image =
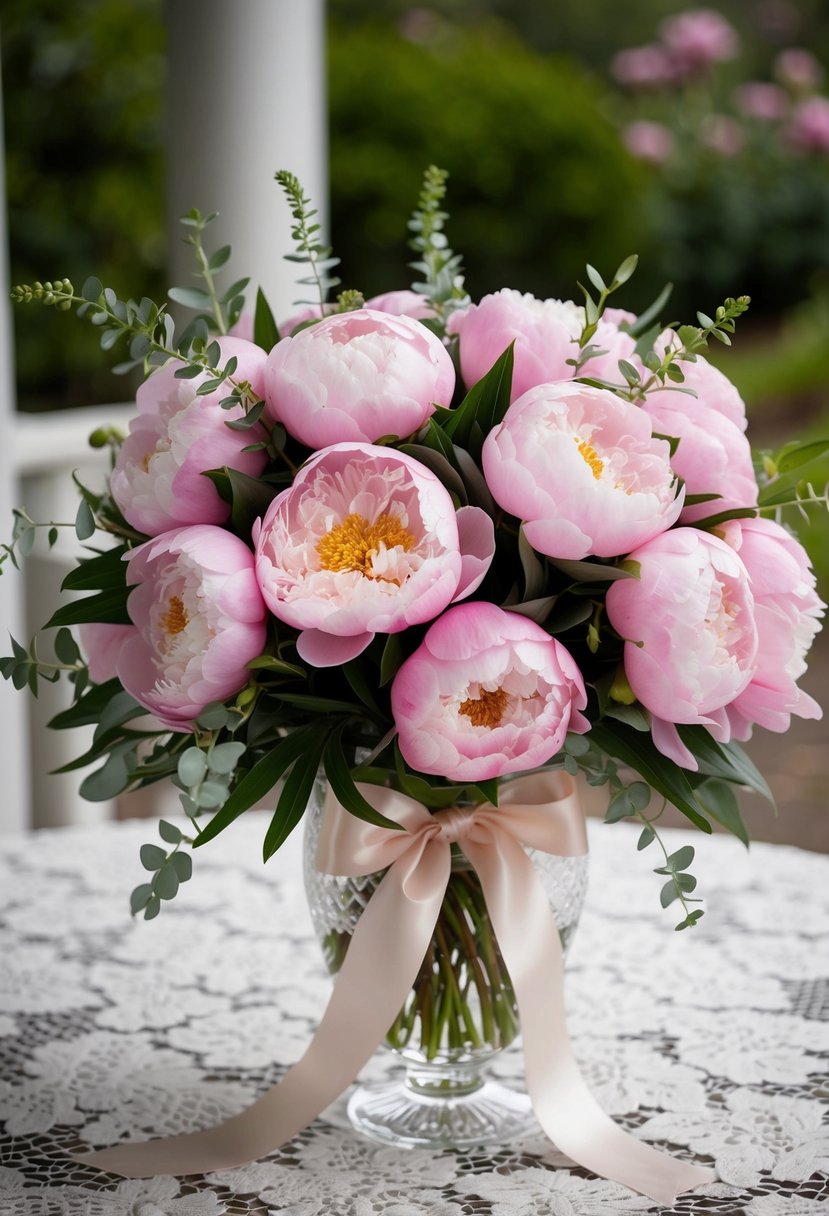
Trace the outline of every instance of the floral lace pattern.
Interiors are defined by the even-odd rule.
[[[350,1130],[343,1097],[306,1131],[261,1162],[200,1178],[123,1181],[71,1162],[73,1150],[207,1127],[246,1106],[302,1053],[325,1005],[329,986],[303,901],[299,839],[292,839],[265,869],[259,861],[263,822],[249,814],[221,842],[198,852],[195,878],[155,922],[130,921],[125,896],[139,873],[137,849],[149,836],[146,822],[52,831],[2,842],[0,853],[0,1216],[488,1216],[595,1216],[665,1212],[648,1200],[575,1167],[539,1134],[522,1143],[460,1154],[408,1152],[375,1145]],[[679,1155],[715,1163],[721,1181],[680,1198],[674,1212],[756,1216],[818,1216],[829,1196],[829,1125],[824,1114],[829,1075],[829,858],[776,846],[754,845],[749,855],[733,839],[695,839],[709,913],[694,930],[676,936],[657,904],[655,882],[626,825],[590,824],[592,883],[567,970],[568,1018],[581,1068],[605,1109],[636,1134]],[[521,1085],[521,1051],[509,1049],[494,1068],[500,1078]],[[380,1052],[361,1075],[380,1079],[393,1065]],[[692,834],[666,832],[674,849]]]

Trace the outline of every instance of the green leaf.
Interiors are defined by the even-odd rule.
[[[256,345],[269,352],[281,338],[271,309],[261,288],[257,290],[254,318],[253,340]]]
[[[241,742],[227,742],[215,746],[209,754],[209,769],[217,774],[226,775],[231,774],[246,750],[246,745]]]
[[[142,864],[145,869],[152,872],[160,869],[164,864],[167,858],[167,854],[165,850],[159,846],[149,843],[141,846],[139,855]]]
[[[169,900],[174,898],[178,892],[179,886],[179,881],[175,867],[168,863],[163,865],[159,871],[155,881],[155,892],[158,897],[163,900]]]
[[[168,298],[183,306],[196,311],[209,311],[212,307],[212,298],[206,291],[197,288],[173,287],[168,290]]]
[[[231,716],[222,702],[212,702],[202,711],[197,720],[197,724],[202,728],[208,730],[218,730],[228,725]]]
[[[479,781],[474,783],[474,788],[484,795],[484,799],[494,807],[498,807],[499,787],[499,781],[497,777],[491,779]]]
[[[435,474],[450,494],[454,494],[460,501],[462,505],[467,505],[468,499],[466,487],[459,473],[443,452],[420,444],[402,444],[398,450],[413,457]]]
[[[178,778],[182,785],[188,789],[199,784],[206,777],[208,766],[208,761],[206,753],[197,747],[193,746],[186,749],[179,758],[177,769]]]
[[[591,583],[638,577],[632,571],[621,566],[610,565],[591,560],[585,561],[549,558],[550,563],[575,581]]]
[[[776,809],[775,799],[767,783],[753,762],[737,742],[718,743],[704,727],[681,725],[677,729],[682,741],[697,759],[700,773],[749,787],[761,795]]]
[[[604,817],[604,822],[610,824],[618,822],[633,815],[634,809],[627,789],[622,789],[615,794],[611,799]]]
[[[829,449],[829,438],[787,446],[779,456],[776,462],[779,473],[786,473],[823,456]]]
[[[199,847],[215,837],[246,810],[268,794],[290,765],[294,763],[313,744],[320,731],[319,723],[315,723],[295,730],[275,744],[272,749],[261,758],[237,784],[221,808],[203,829],[194,843],[194,847]]]
[[[159,834],[162,840],[168,843],[175,844],[179,843],[182,838],[181,830],[173,824],[165,820],[160,820],[159,825]]]
[[[152,895],[152,884],[148,883],[144,883],[137,886],[132,892],[130,898],[130,908],[133,915],[143,910]]]
[[[717,778],[708,778],[697,787],[696,794],[698,800],[710,816],[738,838],[747,848],[749,844],[749,835],[741,814],[737,798],[732,786],[725,781]]]
[[[230,258],[232,250],[231,245],[224,245],[215,251],[210,257],[208,263],[208,271],[214,272],[220,269],[227,263]]]
[[[75,532],[78,539],[82,541],[91,537],[96,532],[96,525],[94,515],[89,505],[86,500],[82,499],[79,505],[75,521]]]
[[[213,481],[222,497],[231,504],[231,522],[234,530],[242,539],[249,541],[254,521],[263,515],[275,496],[275,488],[267,483],[232,468],[226,467],[221,469],[205,471],[204,475]]]
[[[477,423],[484,437],[501,422],[509,405],[514,361],[514,341],[504,352],[485,376],[477,382],[443,426],[444,432],[453,440],[468,448],[473,423]],[[477,457],[479,452],[472,451],[472,455]]]
[[[78,661],[80,654],[77,644],[69,629],[64,627],[58,630],[54,640],[54,647],[56,656],[61,663],[69,664],[73,664]]]
[[[660,893],[660,902],[662,907],[666,908],[679,897],[677,887],[673,879],[671,879],[662,886]]]
[[[694,848],[687,844],[667,857],[666,864],[670,871],[674,873],[685,870],[692,864],[694,858],[695,852]]]
[[[170,858],[170,863],[175,869],[178,879],[180,883],[189,881],[192,876],[192,859],[190,854],[179,852],[173,854]]]
[[[604,707],[604,716],[613,718],[628,725],[638,732],[647,733],[650,729],[649,721],[642,709],[637,705],[626,705],[611,701]]]
[[[62,590],[84,591],[93,590],[109,590],[126,586],[126,577],[127,565],[123,558],[128,549],[124,544],[96,556],[83,560],[65,576],[61,585]]]
[[[103,293],[103,286],[100,280],[95,277],[90,277],[85,280],[81,290],[81,294],[84,300],[95,304]]]
[[[316,747],[308,750],[290,769],[285,779],[275,811],[267,830],[263,845],[263,859],[265,863],[280,848],[303,816],[310,800],[326,740],[325,733],[318,736]]]
[[[387,684],[394,676],[404,661],[405,655],[400,634],[390,634],[385,642],[380,663],[380,686]]]
[[[587,276],[592,284],[599,292],[603,292],[607,290],[607,286],[604,281],[600,273],[591,265],[587,263],[586,268]]]
[[[45,628],[53,628],[91,622],[99,622],[121,624],[132,624],[127,609],[127,588],[116,588],[104,591],[99,594],[75,600],[58,608],[46,624]]]
[[[701,529],[708,529],[731,520],[756,517],[758,513],[758,508],[736,508],[719,512],[700,519],[694,522],[693,527]]]
[[[90,801],[106,801],[123,792],[130,783],[131,775],[123,753],[127,750],[132,750],[133,745],[131,741],[125,746],[113,749],[104,765],[86,777],[81,784],[79,791],[82,797]]]
[[[605,719],[594,724],[591,730],[591,739],[596,746],[633,769],[655,790],[663,795],[689,818],[701,830],[710,834],[712,829],[695,798],[694,791],[682,769],[658,751],[653,744],[652,739],[619,722]]]
[[[655,838],[655,831],[650,827],[645,827],[642,831],[637,842],[637,850],[641,851],[650,845]]]
[[[50,728],[59,730],[97,723],[104,708],[121,689],[120,683],[115,678],[99,685],[92,685],[89,690],[76,704],[60,712],[51,719],[48,724]]]
[[[372,824],[394,830],[402,830],[399,825],[377,812],[363,796],[356,787],[343,751],[342,739],[343,727],[339,726],[327,741],[323,754],[323,765],[333,793],[344,808],[357,817]]]
[[[144,919],[149,920],[153,919],[159,914],[161,906],[161,902],[158,896],[154,895],[148,902],[144,910]]]

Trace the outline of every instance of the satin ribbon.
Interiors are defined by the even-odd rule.
[[[432,936],[450,875],[452,843],[457,842],[479,876],[486,905],[514,990],[521,1021],[528,1092],[537,1118],[547,1135],[572,1161],[670,1207],[679,1192],[716,1180],[715,1172],[662,1154],[621,1129],[600,1108],[579,1073],[565,1024],[562,949],[554,914],[523,845],[550,854],[573,857],[588,852],[584,822],[571,777],[543,772],[507,784],[500,807],[453,808],[434,813],[398,792],[361,784],[360,792],[380,813],[402,825],[402,832],[373,826],[347,813],[329,793],[324,810],[317,860],[320,871],[345,876],[360,876],[387,869],[357,925],[319,1028],[303,1057],[281,1080],[245,1111],[206,1131],[108,1148],[74,1158],[126,1177],[201,1174],[234,1167],[267,1155],[302,1130],[348,1087],[386,1035],[416,978]]]

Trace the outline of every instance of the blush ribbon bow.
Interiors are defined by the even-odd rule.
[[[560,856],[579,856],[588,852],[584,820],[572,779],[562,773],[529,774],[506,785],[499,808],[489,805],[432,812],[402,793],[367,785],[357,787],[376,810],[401,825],[401,831],[374,826],[348,813],[328,792],[316,860],[321,872],[359,877],[387,869],[356,926],[323,1019],[305,1054],[280,1081],[243,1112],[208,1130],[141,1143],[125,1144],[75,1158],[127,1177],[200,1174],[231,1168],[265,1156],[296,1135],[348,1087],[385,1037],[417,976],[432,936],[450,875],[452,843],[457,843],[479,876],[486,905],[513,987],[520,1016],[528,1093],[540,1125],[557,1147],[577,1164],[670,1206],[678,1193],[715,1180],[715,1172],[661,1153],[622,1130],[598,1105],[579,1073],[565,1024],[562,947],[555,918],[525,847]]]

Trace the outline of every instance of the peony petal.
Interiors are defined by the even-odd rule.
[[[468,505],[457,510],[457,520],[460,550],[462,561],[460,580],[453,602],[464,599],[475,591],[483,580],[491,564],[495,551],[495,538],[493,521],[484,510]]]
[[[298,653],[303,660],[315,667],[321,668],[341,665],[360,655],[374,638],[375,634],[371,633],[343,636],[326,633],[317,629],[308,629],[299,634],[296,645]]]

